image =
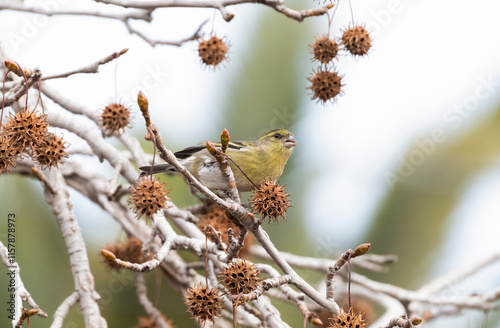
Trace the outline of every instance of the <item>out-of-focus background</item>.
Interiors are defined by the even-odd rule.
[[[153,120],[161,129],[167,146],[174,151],[208,139],[216,140],[222,129],[227,128],[234,140],[256,139],[270,129],[281,127],[294,131],[298,144],[279,182],[286,184],[294,206],[287,214],[288,221],[264,226],[280,249],[305,255],[335,258],[339,252],[370,241],[373,253],[398,255],[399,260],[388,273],[371,277],[413,290],[440,275],[481,260],[499,249],[500,218],[500,39],[499,2],[486,0],[466,1],[352,0],[354,22],[367,25],[374,43],[369,55],[361,58],[341,57],[336,66],[344,78],[344,95],[326,106],[310,100],[307,78],[318,65],[312,63],[308,46],[316,35],[327,33],[327,17],[310,18],[299,24],[269,8],[253,4],[229,7],[236,17],[228,24],[212,9],[157,9],[152,23],[134,22],[134,26],[152,38],[177,40],[192,34],[203,20],[209,19],[203,30],[207,35],[212,29],[231,43],[230,60],[217,70],[203,69],[196,55],[197,41],[178,47],[163,46],[151,47],[142,40],[128,33],[123,23],[85,16],[47,17],[5,10],[0,11],[0,45],[9,58],[27,67],[38,67],[47,75],[82,67],[126,47],[130,51],[117,61],[101,67],[99,74],[78,76],[47,82],[66,96],[98,111],[115,98],[115,81],[118,99],[136,111],[134,126],[129,132],[140,137],[146,132],[135,102],[139,89],[148,96]],[[18,260],[25,285],[42,308],[50,314],[72,291],[73,283],[63,240],[37,181],[5,174],[0,177],[0,238],[5,244],[7,213],[16,213]],[[74,207],[86,241],[98,292],[103,296],[102,311],[110,327],[132,327],[143,313],[136,299],[131,272],[114,273],[106,270],[99,255],[100,247],[121,237],[119,226],[97,206],[72,191]],[[500,284],[500,263],[462,282],[453,283],[443,294],[449,296],[485,292]],[[500,327],[500,314],[487,314],[465,310],[460,316],[432,321],[424,327]],[[163,282],[159,307],[179,327],[194,327],[178,295]],[[352,20],[348,0],[339,2],[330,33],[338,38]],[[170,183],[172,200],[180,207],[195,202],[181,178],[166,178]],[[24,3],[56,9],[76,9],[90,5],[90,1],[25,1]],[[295,328],[303,322],[294,306],[282,306],[282,316]],[[112,171],[96,159],[81,158],[90,171],[99,171],[111,177]],[[81,327],[83,323],[77,307],[73,308],[63,327]],[[316,1],[285,1],[293,9],[317,7]],[[51,319],[32,318],[32,327],[49,327]],[[8,288],[4,273],[0,277],[0,291]],[[2,311],[0,326],[8,326],[7,314]],[[7,293],[1,292],[0,304],[5,304]],[[112,6],[98,5],[99,9],[113,10]],[[155,273],[147,274],[151,284]]]

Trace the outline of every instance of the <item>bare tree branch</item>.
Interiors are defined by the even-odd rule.
[[[78,302],[80,298],[80,294],[76,291],[75,291],[67,297],[59,306],[55,312],[53,318],[54,316],[54,319],[50,327],[51,328],[61,328],[63,325],[64,320],[68,313],[71,308],[72,307]]]
[[[183,44],[187,42],[196,40],[202,37],[202,33],[201,30],[208,20],[203,21],[192,35],[177,41],[155,40],[152,39],[132,26],[128,20],[125,23],[125,24],[130,34],[134,34],[141,38],[148,43],[153,47],[160,45],[167,45],[179,47],[183,45]]]
[[[298,11],[289,8],[284,5],[282,0],[196,0],[169,0],[165,1],[159,0],[142,1],[138,0],[95,0],[102,3],[111,4],[126,8],[140,8],[153,10],[157,8],[177,7],[192,8],[212,8],[217,9],[221,12],[223,19],[229,22],[234,18],[234,14],[227,11],[226,7],[234,5],[238,5],[246,3],[253,3],[262,4],[270,7],[290,18],[302,22],[306,17],[318,16],[326,14],[333,5],[327,5],[323,7]]]
[[[134,273],[136,285],[136,292],[140,303],[148,315],[149,317],[153,318],[157,326],[161,328],[170,328],[171,326],[163,319],[160,311],[154,307],[153,303],[148,299],[147,294],[147,289],[144,278],[143,274],[139,272]]]
[[[90,268],[85,244],[73,210],[73,205],[70,199],[67,185],[61,172],[57,170],[51,170],[42,186],[46,184],[51,185],[51,188],[44,187],[44,192],[47,202],[51,205],[62,233],[67,248],[74,280],[76,292],[78,292],[80,308],[85,322],[86,327],[107,327],[106,320],[101,316],[98,304],[97,294],[94,288],[94,280]]]
[[[43,77],[42,80],[54,79],[59,78],[64,78],[75,74],[86,73],[84,74],[92,73],[90,74],[98,73],[99,69],[99,66],[107,63],[117,58],[126,53],[129,49],[124,49],[119,52],[116,52],[96,62],[81,68],[71,71],[67,72]]]
[[[26,90],[30,88],[37,82],[41,79],[42,75],[41,71],[37,68],[24,72],[29,74],[27,74],[27,84],[24,79],[18,79],[14,86],[7,91],[4,96],[5,100],[4,103],[5,107],[10,106],[20,99],[22,96],[26,95]]]
[[[61,16],[61,15],[98,17],[103,18],[114,19],[124,21],[128,19],[133,19],[142,20],[150,22],[152,19],[150,10],[127,10],[119,14],[112,12],[107,13],[100,10],[89,10],[85,8],[74,10],[53,10],[46,7],[34,7],[26,6],[25,4],[16,2],[2,2],[0,5],[0,10],[7,10],[30,13],[48,16]]]
[[[41,310],[38,304],[34,300],[31,295],[25,287],[20,275],[20,266],[16,261],[10,262],[8,249],[0,240],[0,257],[3,263],[9,269],[8,273],[11,280],[13,271],[15,278],[15,285],[14,283],[16,303],[17,308],[15,312],[16,316],[12,321],[14,323],[18,321],[22,311],[20,310],[23,308],[22,303],[24,301],[28,302],[31,308],[39,310],[38,314],[40,317],[47,318],[47,313]]]

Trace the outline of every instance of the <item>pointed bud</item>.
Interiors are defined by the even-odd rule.
[[[369,250],[371,246],[371,244],[370,243],[366,243],[358,246],[354,251],[354,256],[361,256],[367,253]]]
[[[5,67],[9,70],[13,72],[15,74],[19,76],[21,76],[23,75],[20,67],[19,64],[18,64],[15,62],[7,60],[5,60]]]
[[[210,154],[214,156],[215,156],[216,152],[215,146],[211,141],[207,140],[206,143],[206,147]]]
[[[27,317],[30,317],[36,315],[39,311],[39,309],[31,309],[27,311]]]
[[[415,325],[420,325],[422,323],[422,319],[418,317],[413,317],[415,318],[411,318],[412,325],[417,326]]]
[[[326,5],[326,7],[328,10],[334,7],[334,4],[330,4]]]
[[[139,91],[137,100],[138,102],[139,107],[142,112],[147,112],[148,110],[148,101],[145,95],[142,91]]]
[[[311,323],[317,326],[323,326],[323,322],[317,317],[315,317],[311,319]]]
[[[220,139],[221,137],[221,144],[222,152],[226,152],[229,142],[230,138],[229,133],[227,129],[224,129],[221,134]]]
[[[119,52],[119,55],[122,55],[128,52],[129,49],[127,48],[124,49]]]
[[[137,101],[140,109],[145,120],[146,126],[147,127],[149,127],[151,124],[151,120],[150,118],[148,109],[149,105],[148,101],[146,97],[142,91],[139,91]]]
[[[114,263],[116,260],[116,256],[110,251],[105,249],[101,249],[101,253],[106,260],[111,263]]]

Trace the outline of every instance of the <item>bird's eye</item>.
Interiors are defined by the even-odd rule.
[[[275,133],[273,137],[277,139],[281,138],[280,137],[280,135],[281,134],[277,133],[276,134]]]

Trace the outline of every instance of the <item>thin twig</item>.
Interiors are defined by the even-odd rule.
[[[141,38],[153,47],[160,45],[166,45],[180,47],[184,44],[188,42],[196,40],[202,37],[203,35],[201,31],[203,27],[208,21],[208,20],[203,21],[195,31],[192,35],[176,41],[158,40],[154,40],[138,30],[132,26],[128,19],[125,24],[130,34],[134,34]]]
[[[99,69],[99,66],[103,65],[117,58],[126,53],[129,49],[124,49],[120,51],[107,56],[104,58],[84,67],[79,68],[68,72],[51,75],[42,77],[42,80],[46,80],[60,78],[65,78],[72,75],[81,73],[86,74],[91,74],[98,73]]]
[[[136,292],[139,302],[148,315],[150,317],[154,320],[157,326],[161,328],[170,328],[171,326],[163,319],[162,314],[153,304],[149,299],[147,295],[147,289],[144,278],[143,274],[139,272],[135,272],[134,275],[135,278]]]
[[[98,10],[89,10],[84,8],[73,10],[54,10],[47,8],[27,6],[22,3],[13,2],[3,3],[0,4],[0,10],[7,10],[38,14],[48,16],[86,16],[119,20],[122,21],[129,19],[134,19],[148,21],[148,22],[152,21],[151,11],[147,10],[127,10],[121,13],[110,12],[106,12]]]

